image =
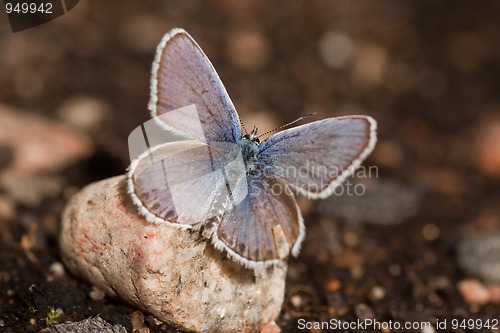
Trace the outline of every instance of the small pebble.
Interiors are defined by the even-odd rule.
[[[262,327],[260,331],[260,333],[281,333],[281,329],[280,328],[275,321],[272,321]]]
[[[81,130],[87,132],[92,132],[100,128],[105,118],[109,113],[109,107],[102,101],[92,97],[83,95],[81,96],[73,96],[63,101],[57,112],[61,118],[63,120],[68,124]]]
[[[0,220],[2,220],[6,221],[11,220],[15,217],[16,213],[15,203],[14,202],[10,197],[3,195],[0,194]]]
[[[466,279],[458,282],[458,288],[463,297],[467,303],[472,304],[479,305],[483,305],[487,304],[490,300],[490,293],[486,287],[478,280],[474,279]]]
[[[139,311],[135,311],[130,314],[130,319],[132,327],[133,332],[142,333],[149,333],[149,329],[145,324],[145,318],[143,313]]]
[[[63,277],[65,274],[65,269],[62,263],[60,262],[53,262],[49,267],[49,271],[52,277],[53,278],[57,279]]]
[[[433,325],[427,325],[429,326],[425,326],[421,329],[421,333],[435,333],[436,331]]]
[[[357,43],[355,49],[354,60],[351,73],[352,79],[356,85],[363,87],[376,85],[380,83],[384,77],[386,70],[388,59],[387,52],[381,45],[373,43],[364,42],[362,43]]]
[[[91,332],[108,333],[127,333],[127,329],[120,325],[112,325],[104,320],[97,316],[98,317],[88,318],[78,322],[70,322],[53,325],[46,328],[40,331],[40,333],[87,333]]]
[[[302,298],[300,295],[294,295],[290,297],[290,301],[292,305],[296,308],[300,308],[301,307],[303,303]]]
[[[90,299],[93,301],[99,301],[103,300],[106,296],[105,292],[95,286],[93,286],[89,294]]]
[[[494,118],[493,118],[482,121],[484,122],[478,126],[476,131],[477,133],[475,143],[475,149],[477,157],[475,160],[479,169],[484,174],[489,176],[498,177],[500,176],[500,119]]]
[[[357,317],[359,319],[363,321],[369,319],[374,319],[376,318],[375,314],[371,308],[367,305],[363,303],[356,305],[354,310]]]
[[[347,66],[352,59],[354,52],[354,44],[352,38],[344,32],[333,30],[325,33],[320,39],[318,44],[319,52],[322,61],[329,67],[335,69],[341,69]]]
[[[372,301],[379,301],[383,299],[385,297],[386,293],[385,289],[383,287],[379,286],[373,286],[370,292],[369,296]]]
[[[449,287],[450,285],[450,281],[448,277],[444,276],[439,276],[435,278],[433,282],[436,288],[439,289],[445,289]]]
[[[426,224],[422,229],[422,234],[424,238],[428,241],[433,241],[437,239],[439,237],[440,233],[439,227],[434,224]]]
[[[230,60],[236,65],[243,68],[254,70],[262,68],[269,62],[271,53],[271,45],[264,34],[254,29],[247,28],[234,31],[230,30],[227,48],[227,52]]]
[[[337,279],[330,279],[327,284],[326,287],[327,291],[330,292],[335,292],[341,289],[342,285],[341,281]]]
[[[491,232],[473,235],[466,238],[458,244],[457,252],[458,262],[462,269],[466,271],[469,274],[480,278],[487,283],[500,283],[500,231]]]
[[[0,145],[5,145],[12,149],[13,157],[7,168],[0,171],[0,185],[8,180],[12,183],[18,179],[44,173],[55,172],[70,165],[76,161],[90,155],[93,149],[90,139],[59,123],[3,105],[0,105]],[[29,135],[20,135],[23,133],[29,133]]]
[[[379,225],[396,225],[401,223],[416,214],[420,206],[421,193],[415,188],[401,184],[396,181],[391,181],[387,180],[383,181],[374,180],[374,181],[349,180],[344,185],[343,193],[339,192],[335,191],[332,196],[320,202],[318,210],[321,215],[326,216],[332,214],[341,218],[348,223],[356,225],[363,223],[367,223]],[[377,177],[373,172],[370,178]],[[369,171],[366,171],[366,176],[369,177]],[[363,210],[358,208],[363,206]]]
[[[125,190],[125,176],[119,176],[91,184],[75,195],[68,204],[63,214],[60,238],[62,258],[67,267],[76,275],[85,279],[112,297],[118,297],[135,306],[140,310],[184,330],[199,332],[254,332],[278,317],[283,301],[287,265],[284,261],[269,269],[257,271],[247,269],[229,259],[197,234],[162,224],[149,223],[139,214]],[[144,235],[155,235],[145,239]]]

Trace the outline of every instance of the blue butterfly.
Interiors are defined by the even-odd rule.
[[[376,121],[368,116],[350,116],[326,119],[283,130],[260,143],[256,127],[249,133],[243,134],[237,112],[212,64],[192,37],[182,29],[173,29],[162,40],[158,47],[152,70],[150,109],[153,117],[165,130],[182,136],[184,140],[164,143],[151,147],[132,162],[128,172],[128,191],[139,212],[152,223],[165,223],[179,228],[198,230],[218,249],[226,252],[230,258],[246,267],[255,269],[275,264],[291,253],[296,256],[299,252],[305,233],[303,218],[295,199],[294,192],[314,199],[328,197],[362,162],[372,151],[376,142]]]

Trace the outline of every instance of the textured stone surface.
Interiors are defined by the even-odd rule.
[[[186,330],[209,332],[254,332],[267,323],[277,318],[283,301],[286,271],[286,263],[258,272],[246,269],[228,259],[195,233],[175,229],[166,225],[157,225],[149,223],[139,216],[125,191],[125,176],[120,176],[89,185],[71,199],[64,213],[60,240],[64,262],[72,272],[86,279],[111,296],[117,296],[162,320]]]
[[[111,325],[98,316],[93,318],[88,318],[78,322],[70,323],[63,323],[48,327],[39,333],[92,333],[96,332],[103,333],[127,333],[127,330],[123,326],[119,325]]]

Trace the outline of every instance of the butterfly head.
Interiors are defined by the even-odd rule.
[[[242,137],[239,143],[242,150],[242,154],[244,159],[248,166],[254,162],[259,151],[259,147],[260,141],[257,136],[258,129],[255,125],[250,134],[247,134]]]
[[[254,127],[250,134],[247,134],[243,136],[243,140],[244,139],[248,140],[258,145],[259,143],[260,145],[260,141],[257,136],[258,129],[255,125]]]

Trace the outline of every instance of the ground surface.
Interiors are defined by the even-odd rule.
[[[19,177],[28,181],[0,188],[0,332],[36,332],[45,326],[50,308],[63,310],[57,321],[77,321],[98,314],[107,321],[132,329],[131,315],[135,310],[117,300],[89,296],[92,288],[68,273],[60,275],[58,240],[58,222],[67,198],[86,183],[123,173],[128,165],[127,135],[148,118],[147,109],[150,64],[158,41],[173,26],[183,27],[193,35],[216,66],[245,124],[267,130],[310,112],[319,112],[313,119],[357,113],[372,115],[379,123],[379,146],[366,164],[378,166],[378,176],[360,180],[373,186],[372,199],[344,197],[318,203],[302,202],[308,233],[301,255],[290,263],[286,300],[278,323],[283,332],[299,332],[298,320],[325,321],[336,317],[350,322],[362,317],[405,322],[446,320],[476,318],[487,319],[500,318],[500,306],[489,304],[478,306],[465,302],[456,285],[468,275],[458,266],[456,244],[470,233],[500,229],[499,95],[500,61],[500,5],[496,1],[445,1],[257,1],[253,0],[169,1],[83,1],[67,15],[42,26],[12,35],[3,21],[0,36],[0,102],[28,113],[78,127],[95,145],[91,153],[60,168]],[[0,143],[0,175],[16,156],[16,147]],[[48,192],[44,184],[35,201],[13,194],[17,187],[26,187],[28,192],[36,191],[42,178],[54,189]],[[146,316],[145,323],[153,332],[176,331]],[[355,208],[343,211],[333,208],[341,203]],[[18,134],[29,139],[30,132]],[[361,218],[356,210],[367,212]],[[452,331],[490,331],[457,329]]]

